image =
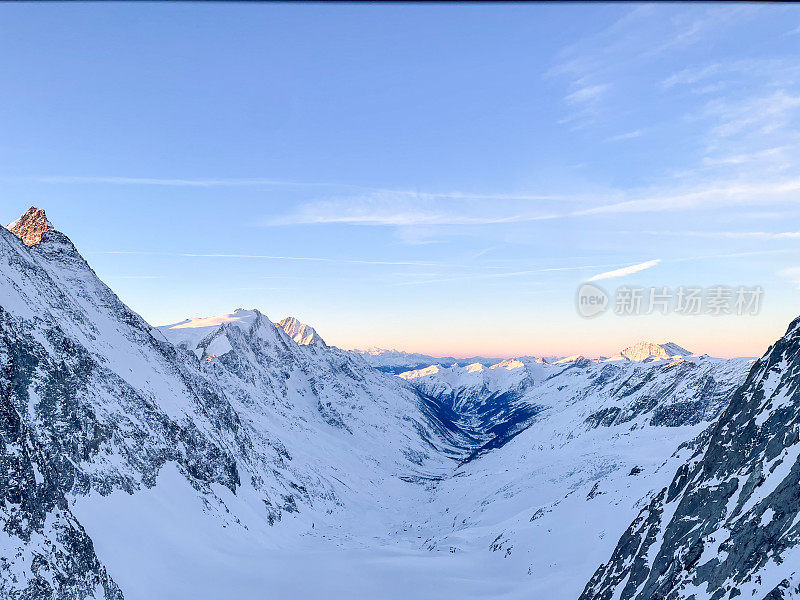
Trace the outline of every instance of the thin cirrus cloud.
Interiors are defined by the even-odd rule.
[[[262,178],[164,178],[142,177],[91,176],[31,176],[33,177],[11,178],[7,177],[1,178],[5,181],[18,180],[39,183],[64,184],[130,185],[147,186],[183,187],[217,187],[280,186],[330,186],[338,184],[319,182],[303,182]]]
[[[495,203],[475,202],[454,202],[447,204],[441,202],[439,197],[421,194],[410,197],[403,193],[398,194],[385,192],[366,196],[346,197],[307,203],[287,214],[271,218],[262,224],[269,226],[324,224],[342,224],[372,226],[397,226],[496,225],[500,224],[529,222],[553,219],[559,216],[556,211],[544,211],[534,205],[533,211],[527,201],[511,202],[500,211]],[[559,200],[574,197],[562,196],[534,196],[538,200]]]
[[[565,99],[569,104],[582,104],[594,102],[600,99],[602,96],[609,88],[609,84],[596,84],[582,87],[571,93],[566,96]]]
[[[439,262],[373,260],[351,259],[324,257],[290,256],[255,254],[229,253],[206,253],[135,251],[115,250],[110,251],[93,252],[93,254],[116,255],[134,255],[167,256],[182,258],[209,258],[242,259],[250,260],[255,259],[297,262],[309,262],[359,265],[398,266],[432,267],[453,268],[479,268],[489,270],[498,270],[504,268],[490,265],[482,266],[467,265]]]
[[[641,233],[646,235],[663,236],[690,237],[721,239],[745,239],[768,240],[796,239],[800,239],[800,232],[765,232],[761,231],[751,232],[720,231],[714,232],[686,231],[643,231],[635,233]]]
[[[648,261],[601,273],[591,277],[587,281],[596,281],[627,276],[656,266],[661,262],[661,259],[656,259]]]
[[[627,132],[607,138],[607,141],[613,142],[614,141],[619,141],[638,138],[643,134],[643,130],[639,129]]]
[[[42,177],[33,179],[44,182],[205,187],[228,186],[281,186],[338,187],[371,191],[368,196],[351,196],[305,204],[293,212],[264,221],[264,225],[291,225],[337,223],[380,226],[437,225],[499,225],[507,223],[522,223],[609,213],[660,212],[713,207],[723,205],[749,205],[796,202],[796,194],[800,189],[800,179],[781,179],[751,183],[737,183],[713,182],[697,186],[681,194],[655,194],[624,200],[626,193],[619,191],[600,195],[547,193],[535,194],[483,194],[463,192],[419,192],[373,188],[356,185],[252,178],[236,179],[206,179],[107,177]],[[441,205],[440,200],[465,201],[498,200],[510,202],[499,213],[496,206],[490,207],[474,203],[454,206],[448,210]],[[576,210],[560,211],[551,209],[565,203],[590,203],[599,201],[603,203]],[[638,129],[609,139],[631,139],[642,134]],[[551,210],[531,209],[528,202],[547,203]]]
[[[425,279],[403,282],[395,284],[397,286],[412,286],[467,281],[477,279],[514,278],[527,276],[533,274],[540,274],[573,271],[577,271],[618,266],[615,264],[603,264],[599,265],[585,265],[543,268],[537,269],[531,269],[498,273],[485,273],[452,277],[433,277]]]
[[[250,178],[166,178],[144,177],[90,176],[32,176],[30,177],[0,177],[1,181],[21,181],[38,183],[61,184],[185,187],[302,187],[359,190],[370,193],[410,199],[417,198],[463,200],[492,200],[523,201],[580,199],[580,197],[561,194],[476,193],[459,191],[437,192],[423,192],[399,189],[390,189],[345,182],[300,181],[254,177]]]
[[[309,257],[251,254],[223,253],[178,253],[143,251],[125,251],[118,250],[98,252],[98,254],[116,255],[150,255],[195,258],[220,258],[243,259],[258,259],[282,261],[313,262],[396,266],[447,266],[452,267],[455,265],[446,265],[442,263],[410,261],[386,261],[330,258],[326,257]]]
[[[769,182],[713,185],[674,195],[657,195],[597,206],[572,212],[571,216],[582,216],[606,213],[644,212],[658,212],[734,205],[750,205],[792,202],[797,202],[797,192],[800,192],[800,178],[796,178]]]
[[[583,127],[593,122],[610,97],[608,81],[619,81],[619,75],[633,71],[658,57],[679,47],[685,48],[706,39],[712,34],[750,17],[753,11],[737,7],[721,10],[710,11],[693,7],[679,11],[672,10],[668,16],[662,8],[651,6],[636,6],[609,26],[594,35],[565,47],[558,52],[554,66],[545,73],[545,77],[567,77],[570,92],[564,97],[566,106],[578,112],[561,121],[566,124],[578,120]],[[690,77],[692,73],[685,73],[668,82],[666,88]]]
[[[619,193],[599,195],[593,199],[596,205],[574,210],[558,210],[559,202],[548,204],[548,209],[541,208],[540,203],[531,208],[524,203],[514,203],[504,206],[478,204],[458,205],[447,208],[432,201],[430,197],[410,199],[406,195],[382,194],[378,197],[352,197],[308,203],[287,214],[271,218],[262,224],[269,226],[323,224],[345,224],[371,226],[397,226],[497,225],[532,222],[620,213],[650,213],[689,210],[701,210],[719,207],[744,206],[796,203],[800,185],[800,178],[747,183],[713,182],[695,186],[680,194],[659,192],[623,200],[626,194]],[[587,196],[562,196],[546,195],[539,198],[579,201],[585,204],[592,199]]]
[[[514,214],[502,216],[471,216],[446,212],[402,211],[394,212],[365,212],[358,214],[296,214],[270,220],[265,224],[272,225],[335,224],[344,224],[374,226],[447,225],[492,225],[538,221],[558,218],[558,214]]]
[[[162,275],[108,275],[107,278],[110,279],[142,280],[163,279],[166,277]]]

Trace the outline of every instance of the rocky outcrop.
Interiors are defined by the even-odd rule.
[[[34,207],[30,207],[27,212],[18,219],[7,226],[7,229],[22,240],[25,245],[30,246],[38,244],[41,240],[43,233],[53,229],[47,218],[44,210]]]

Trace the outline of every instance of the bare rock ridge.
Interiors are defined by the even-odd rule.
[[[31,246],[38,244],[41,240],[43,233],[53,229],[52,225],[48,220],[44,210],[34,207],[30,207],[21,217],[7,226],[7,229],[23,241],[24,245]]]

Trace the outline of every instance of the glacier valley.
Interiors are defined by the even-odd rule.
[[[608,358],[548,357],[445,359],[381,350],[347,351],[327,344],[316,329],[290,316],[276,322],[254,308],[154,328],[121,301],[96,275],[66,235],[53,228],[42,210],[33,208],[0,234],[0,597],[14,599],[408,598],[663,599],[800,598],[800,427],[797,374],[800,364],[800,326],[796,321],[761,359],[700,357],[674,343],[640,342]]]

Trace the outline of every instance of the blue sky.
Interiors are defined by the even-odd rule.
[[[759,355],[800,311],[800,204],[800,6],[716,5],[450,5],[88,4],[0,6],[0,69],[4,100],[0,108],[0,207],[9,222],[31,205],[42,206],[122,299],[155,325],[255,306],[276,320],[290,313],[315,326],[329,342],[348,347],[377,345],[444,354],[605,354],[643,338],[671,339],[693,350],[722,355]],[[602,316],[589,320],[577,316],[574,294],[581,281],[644,262],[649,268],[603,280],[604,286],[761,285],[765,291],[759,316]]]

